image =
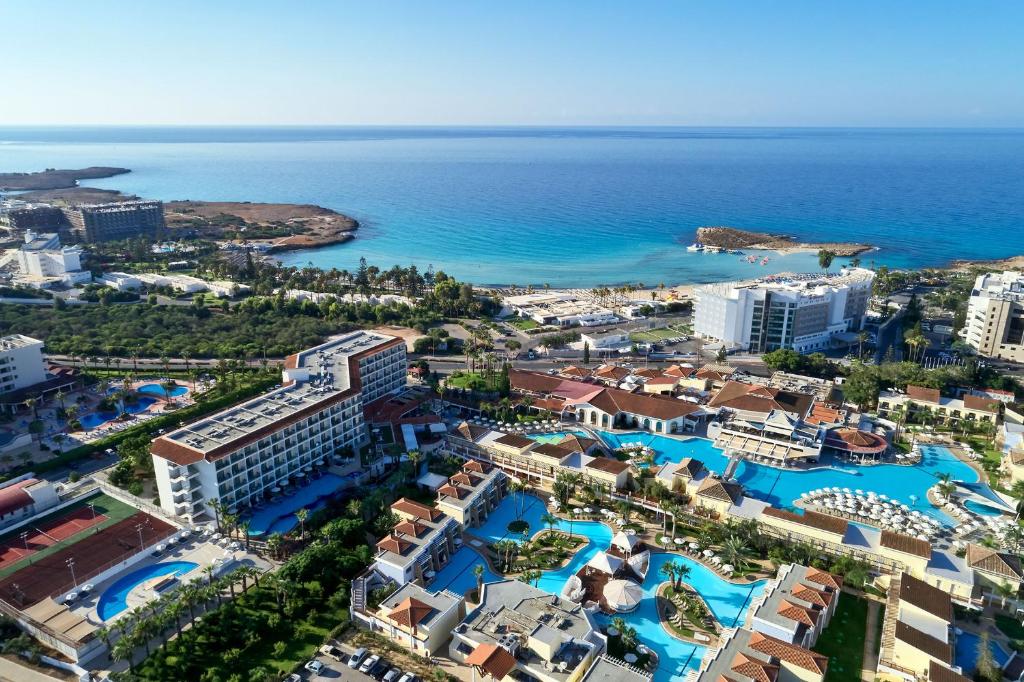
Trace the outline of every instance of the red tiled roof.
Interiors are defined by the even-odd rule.
[[[536,444],[536,441],[516,434],[507,434],[495,439],[494,442],[499,444],[518,449],[524,449]]]
[[[944,663],[948,664],[952,663],[952,648],[950,644],[917,629],[898,619],[895,630],[895,638],[915,648]]]
[[[506,650],[496,645],[489,643],[481,643],[466,658],[466,664],[479,668],[496,680],[501,680],[512,672],[516,666],[515,658]]]
[[[39,482],[34,478],[28,479],[12,484],[0,489],[0,516],[8,514],[33,504],[33,499],[25,490],[25,488]]]
[[[904,572],[900,577],[900,588],[899,599],[947,622],[952,622],[953,616],[952,600],[949,594],[919,579],[913,577]]]
[[[733,504],[741,497],[741,487],[733,483],[727,482],[721,479],[708,476],[701,484],[695,494],[699,497],[703,497]]]
[[[621,381],[630,375],[631,371],[627,368],[614,365],[602,365],[594,371],[594,376],[603,379],[610,379],[616,381]]]
[[[817,622],[817,612],[812,608],[805,607],[783,599],[778,611],[781,616],[805,625],[812,628]]]
[[[900,552],[917,556],[926,559],[931,557],[931,545],[926,541],[902,534],[886,530],[881,531],[880,546],[888,548]]]
[[[921,386],[908,385],[906,393],[911,398],[917,401],[937,404],[940,402],[941,396],[939,389],[930,388]]]
[[[387,615],[391,620],[400,625],[409,628],[414,627],[433,611],[432,607],[418,600],[409,597],[404,600],[394,609]]]
[[[815,399],[810,395],[785,391],[777,388],[748,384],[737,381],[728,381],[713,397],[709,403],[710,407],[722,407],[739,411],[769,413],[774,410],[797,413],[801,417],[806,414]]]
[[[559,374],[570,377],[584,378],[591,375],[591,371],[585,368],[571,365],[559,370]]]
[[[980,411],[992,413],[997,413],[999,409],[1000,401],[986,397],[964,394],[963,399],[965,408]]]
[[[809,424],[816,425],[839,424],[842,420],[842,416],[838,410],[816,403],[812,406],[810,414],[803,420]]]
[[[751,636],[748,643],[749,648],[768,655],[818,674],[824,675],[828,666],[828,657],[819,654],[796,645],[763,634],[755,631]]]
[[[843,582],[842,578],[829,572],[813,567],[808,567],[805,573],[805,579],[814,583],[828,587],[837,590],[841,589]]]
[[[531,450],[531,454],[539,455],[550,458],[556,459],[560,461],[573,454],[571,450],[556,444],[548,443],[541,443]]]
[[[466,462],[463,466],[464,471],[479,473],[485,473],[490,470],[490,466],[475,460],[471,460]]]
[[[671,366],[664,370],[665,375],[681,378],[687,378],[694,374],[694,369],[691,367],[687,367],[677,364]]]
[[[841,535],[845,534],[849,523],[844,519],[808,510],[801,514],[773,507],[767,507],[762,511],[763,515],[818,529],[831,533]]]
[[[410,535],[414,537],[418,537],[429,529],[428,527],[416,521],[404,520],[394,526],[394,531],[398,533]]]
[[[392,535],[389,535],[376,543],[376,546],[380,549],[392,552],[396,554],[403,554],[405,550],[411,546],[410,542],[403,540]]]
[[[967,546],[966,559],[969,565],[977,570],[994,574],[1013,580],[1021,580],[1024,575],[1019,557],[971,543]]]
[[[443,516],[442,512],[433,508],[403,497],[398,500],[391,505],[392,510],[404,513],[414,517],[434,521]]]
[[[809,603],[814,604],[823,608],[827,607],[832,602],[832,593],[826,592],[806,585],[800,584],[792,593],[793,597]]]
[[[779,666],[763,662],[747,656],[742,653],[737,653],[731,665],[731,670],[736,673],[757,682],[774,682],[778,676],[779,670]]]
[[[882,437],[876,434],[852,428],[837,428],[829,431],[826,438],[826,444],[830,447],[854,453],[868,453],[873,454],[885,451],[889,443]]]
[[[468,492],[463,490],[456,486],[450,484],[446,484],[439,487],[437,491],[439,495],[442,495],[458,499],[462,499]]]
[[[636,416],[664,420],[670,420],[686,416],[700,410],[699,406],[690,402],[667,397],[658,396],[647,394],[635,394],[620,389],[606,388],[586,401],[594,407],[614,416],[620,413],[628,413]]]
[[[928,682],[971,682],[971,678],[966,677],[935,661],[931,660],[929,664]],[[1017,679],[1017,677],[1010,677],[1010,679]]]
[[[585,467],[617,475],[629,469],[630,463],[607,457],[596,457],[585,465]]]

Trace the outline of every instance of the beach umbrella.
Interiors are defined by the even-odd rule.
[[[672,541],[677,545],[683,545],[686,541],[682,538],[676,538]]]
[[[688,546],[691,548],[689,549],[695,550],[699,549],[699,544],[695,542],[690,542]]]
[[[703,556],[707,557],[708,558],[712,557],[716,554],[710,549],[705,549],[703,552]]]
[[[735,569],[733,565],[729,564],[724,564],[721,569],[725,572],[730,573],[734,572]]]

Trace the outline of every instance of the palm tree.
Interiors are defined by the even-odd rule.
[[[553,527],[558,523],[559,519],[557,516],[549,512],[545,512],[541,517],[541,521],[548,526],[548,531],[550,534],[553,530]]]
[[[677,566],[675,562],[670,561],[663,564],[660,570],[661,574],[665,576],[674,590],[676,583],[676,570]]]
[[[1012,587],[1009,583],[1004,582],[996,585],[995,592],[1001,599],[1001,609],[1006,610],[1006,603],[1008,599],[1016,597],[1018,591]]]
[[[519,576],[520,580],[530,585],[536,586],[537,583],[542,576],[541,570],[531,569],[522,572]]]
[[[834,259],[836,254],[832,251],[825,249],[821,249],[818,253],[818,258],[819,266],[827,273]]]
[[[689,578],[691,574],[691,569],[689,565],[679,562],[673,562],[675,565],[675,569],[677,584],[677,589],[681,588],[683,582]]]
[[[273,533],[268,538],[266,544],[269,552],[275,559],[279,556],[283,543],[283,539],[280,533]]]
[[[748,552],[748,548],[742,539],[734,535],[730,535],[724,542],[719,553],[724,563],[733,565],[739,572],[745,564],[745,557]]]
[[[476,579],[477,597],[477,601],[482,600],[482,591],[484,571],[484,565],[481,563],[477,563],[472,570]]]
[[[298,521],[300,525],[300,541],[305,541],[305,535],[304,524],[307,519],[309,514],[309,510],[303,507],[295,512],[295,516]]]

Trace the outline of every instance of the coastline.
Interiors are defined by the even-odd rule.
[[[757,232],[726,226],[702,226],[697,229],[696,238],[699,243],[724,249],[735,250],[746,249],[751,250],[774,251],[780,254],[815,253],[821,250],[830,250],[838,257],[852,257],[876,249],[874,245],[846,242],[798,242],[789,236],[763,232]]]

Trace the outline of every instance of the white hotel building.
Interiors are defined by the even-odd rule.
[[[14,334],[0,338],[0,394],[4,394],[43,382],[47,379],[46,365],[42,357],[43,341],[19,334]]]
[[[834,275],[814,274],[782,274],[753,281],[712,284],[695,288],[694,330],[704,338],[752,352],[764,352],[785,348],[807,353],[827,349],[834,340],[853,341],[852,334],[862,327],[875,276],[873,271],[861,268],[847,268]]]
[[[327,465],[334,454],[347,448],[358,451],[368,440],[363,414],[364,404],[405,386],[407,364],[404,340],[373,332],[359,330],[286,358],[281,387],[154,439],[151,449],[161,506],[167,512],[191,522],[205,515],[213,517],[210,503],[215,500],[229,508],[241,509],[261,502],[290,484],[300,485],[314,466]]]

